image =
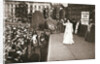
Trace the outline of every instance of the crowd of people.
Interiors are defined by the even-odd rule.
[[[5,43],[4,41],[5,46],[4,44],[5,48],[4,46],[5,50],[5,56],[4,54],[5,60],[4,58],[5,63],[11,63],[26,62],[35,62],[42,61],[46,61],[48,44],[49,35],[46,34],[46,32],[42,32],[41,34],[37,34],[39,33],[35,30],[31,30],[29,26],[23,25],[11,25],[7,24],[6,26],[5,24],[4,36],[5,34],[5,41],[4,39]]]

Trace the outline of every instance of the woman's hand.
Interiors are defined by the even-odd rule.
[[[64,21],[65,20],[61,19],[61,22],[64,23]]]

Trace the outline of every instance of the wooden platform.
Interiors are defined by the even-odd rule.
[[[74,35],[74,39],[75,43],[72,45],[65,45],[62,43],[63,39],[63,33],[59,34],[54,34],[50,35],[49,46],[48,50],[48,54],[47,61],[58,61],[69,60],[73,60],[88,59],[94,59],[95,57],[95,43],[86,42],[84,39],[85,38],[80,37],[76,35]]]

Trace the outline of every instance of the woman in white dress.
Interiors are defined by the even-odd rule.
[[[65,29],[63,40],[63,44],[73,44],[74,43],[73,38],[73,25],[68,19],[66,23],[63,22],[63,25],[66,26]]]

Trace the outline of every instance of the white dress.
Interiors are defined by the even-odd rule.
[[[66,26],[65,29],[63,40],[63,44],[73,44],[74,43],[73,38],[73,24],[69,22],[65,23],[62,24]]]

